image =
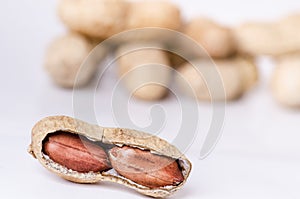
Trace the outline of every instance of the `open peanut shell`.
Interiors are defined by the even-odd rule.
[[[133,130],[116,128],[106,128],[95,125],[92,125],[70,117],[64,116],[54,116],[45,118],[38,122],[32,129],[32,141],[29,147],[28,151],[34,158],[38,159],[41,164],[50,171],[67,180],[78,183],[95,183],[101,181],[106,181],[119,183],[131,188],[145,195],[153,197],[164,197],[168,196],[182,187],[185,183],[190,173],[192,166],[190,162],[176,147],[157,137],[146,133]],[[78,135],[83,136],[89,140],[115,146],[127,146],[149,151],[154,154],[172,158],[177,161],[183,176],[183,181],[179,184],[172,186],[167,186],[156,188],[151,188],[137,183],[122,176],[112,168],[101,172],[91,172],[81,173],[65,167],[51,160],[43,151],[43,142],[48,136],[57,132],[65,132]]]

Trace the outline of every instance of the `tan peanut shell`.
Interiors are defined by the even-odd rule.
[[[118,73],[121,78],[123,78],[123,82],[128,91],[133,93],[135,97],[146,100],[157,100],[163,98],[167,93],[167,87],[170,83],[172,72],[170,67],[169,69],[170,64],[169,59],[166,53],[162,50],[163,48],[160,44],[152,43],[129,43],[131,44],[126,44],[120,47],[117,52],[118,64]]]
[[[237,56],[229,59],[218,59],[214,60],[202,59],[195,60],[190,63],[187,63],[181,66],[178,70],[184,79],[177,79],[177,82],[182,91],[191,96],[195,95],[199,100],[217,100],[215,101],[233,100],[239,98],[243,93],[251,88],[256,83],[257,79],[257,70],[256,66],[250,58],[241,57]],[[207,83],[208,81],[214,83],[210,83],[210,87]],[[195,70],[198,66],[199,71]]]
[[[181,17],[179,8],[173,4],[169,1],[163,0],[146,0],[140,1],[132,2],[129,8],[128,14],[126,20],[126,28],[129,29],[141,28],[150,27],[165,28],[173,30],[179,29],[181,25]]]
[[[236,52],[236,45],[234,37],[232,31],[228,28],[222,26],[211,20],[204,18],[199,17],[193,19],[185,25],[184,31],[183,31],[186,35],[190,37],[195,41],[207,51],[208,55],[215,58],[224,58],[228,57],[232,55]]]
[[[142,1],[134,1],[129,4],[127,15],[125,19],[125,24],[126,30],[122,34],[117,37],[115,37],[111,40],[114,45],[121,45],[125,43],[134,42],[157,42],[162,43],[175,42],[170,38],[176,33],[172,32],[175,30],[179,30],[182,24],[181,14],[179,8],[175,5],[169,1],[165,0],[144,0]]]
[[[124,0],[61,0],[58,7],[58,13],[63,23],[72,30],[93,37],[100,38],[104,39],[109,37],[124,30],[125,28],[125,19],[127,12],[128,2]]]
[[[234,33],[236,38],[237,43],[239,52],[252,55],[276,55],[281,53],[286,50],[282,48],[284,44],[283,43],[284,36],[280,32],[276,24],[264,22],[252,22],[250,23],[246,23],[239,26],[234,29]]]
[[[295,54],[293,55],[285,56],[277,60],[277,64],[272,75],[271,82],[271,87],[273,95],[277,101],[283,105],[290,107],[296,107],[300,108],[300,58],[299,54]]]
[[[155,136],[142,132],[133,130],[116,128],[106,128],[95,125],[92,125],[70,117],[64,116],[54,116],[45,118],[38,122],[32,129],[32,141],[29,147],[29,152],[47,169],[61,177],[70,181],[80,183],[93,183],[101,181],[106,181],[119,183],[131,188],[143,194],[154,197],[164,197],[168,196],[182,187],[185,183],[191,171],[191,164],[187,158],[175,147],[167,142]],[[184,180],[179,185],[156,188],[150,188],[136,183],[121,176],[115,171],[111,170],[100,172],[96,172],[80,173],[67,168],[58,164],[53,161],[43,153],[43,142],[46,137],[53,133],[62,131],[84,136],[90,140],[99,141],[105,144],[111,144],[117,146],[126,146],[149,150],[153,153],[175,159],[178,161],[181,168]]]
[[[259,73],[258,68],[253,57],[247,56],[236,56],[235,59],[235,61],[240,69],[243,77],[243,83],[244,91],[247,91],[254,87],[257,83],[259,79]]]
[[[245,23],[239,26],[234,29],[234,33],[238,47],[238,50],[243,53],[257,56],[258,55],[264,55],[279,56],[285,54],[296,52],[300,50],[300,38],[299,34],[300,28],[300,14],[292,14],[276,22],[257,22]]]
[[[87,38],[79,34],[75,33],[69,33],[65,35],[57,38],[50,44],[50,45],[46,53],[45,62],[45,68],[54,82],[58,85],[62,87],[71,88],[75,86],[83,86],[89,82],[97,69],[99,62],[103,59],[106,54],[106,49],[102,47],[97,48],[97,53],[93,53],[93,56],[89,56],[91,52],[95,45],[95,43]],[[84,66],[82,65],[84,62]]]

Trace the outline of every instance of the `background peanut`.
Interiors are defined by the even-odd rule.
[[[215,100],[220,101],[229,100],[233,100],[238,98],[256,82],[257,73],[256,67],[253,63],[246,59],[241,57],[226,59],[212,60],[195,60],[191,62],[193,64],[187,63],[179,68],[179,72],[183,75],[184,79],[177,79],[178,85],[185,86],[180,89],[187,94],[192,96],[195,95],[200,100]],[[186,84],[181,81],[185,81],[189,84]]]
[[[300,50],[300,38],[299,34],[300,28],[300,14],[293,14],[274,22],[257,22],[245,23],[237,27],[236,27],[234,31],[238,46],[240,52],[258,56],[263,55],[279,56],[285,54],[296,52]]]
[[[76,86],[82,86],[88,83],[97,69],[99,62],[103,57],[106,52],[103,48],[103,51],[93,57],[90,57],[85,64],[84,67],[80,68],[86,58],[92,50],[94,46],[92,41],[85,37],[79,34],[75,33],[69,33],[69,34],[59,37],[53,41],[50,45],[47,51],[45,61],[45,67],[51,77],[55,83],[63,87],[68,87],[72,88],[76,83]],[[81,69],[80,73],[77,72]]]
[[[130,3],[128,14],[126,18],[126,28],[131,29],[149,27],[165,28],[174,30],[178,30],[181,26],[181,17],[179,8],[175,5],[169,1],[163,0],[146,0],[144,1],[138,1]]]
[[[125,28],[125,17],[127,13],[128,2],[123,0],[75,0],[61,0],[58,7],[58,13],[63,23],[70,29],[92,37],[100,38],[104,39],[109,37],[124,30]]]
[[[298,55],[294,55],[292,56],[287,56],[278,60],[277,66],[276,66],[272,76],[271,83],[272,92],[276,100],[282,104],[283,105],[291,107],[300,107],[300,56]]]
[[[224,58],[228,57],[232,55],[236,52],[236,47],[235,40],[232,33],[230,29],[222,26],[211,20],[207,18],[202,18],[198,17],[193,19],[185,25],[183,32],[188,36],[195,40],[198,44],[204,48],[211,57],[218,58]]]
[[[162,50],[160,44],[150,43],[131,43],[120,47],[117,52],[118,64],[118,73],[120,78],[124,78],[123,81],[124,85],[130,93],[132,92],[134,96],[142,99],[149,100],[155,100],[160,99],[167,94],[167,90],[166,86],[170,83],[172,74],[168,57],[166,53]]]

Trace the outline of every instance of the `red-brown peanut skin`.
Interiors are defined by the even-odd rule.
[[[43,149],[46,154],[55,162],[61,165],[78,172],[85,173],[92,172],[90,171],[96,172],[100,172],[111,168],[106,154],[102,147],[95,144],[90,141],[81,138],[77,135],[72,135],[74,134],[59,132],[49,136],[47,140],[44,142]]]
[[[112,166],[119,174],[128,179],[138,184],[151,188],[156,188],[168,186],[177,185],[181,183],[184,179],[182,173],[176,160],[166,157],[153,154],[149,151],[145,151],[140,149],[125,146],[123,147],[114,147],[109,151],[109,155]]]

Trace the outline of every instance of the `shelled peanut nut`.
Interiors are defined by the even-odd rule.
[[[131,188],[145,195],[156,197],[166,197],[178,190],[184,185],[190,173],[192,164],[189,161],[177,148],[165,141],[155,136],[146,133],[128,129],[108,128],[92,125],[76,119],[64,116],[55,116],[42,119],[33,127],[32,134],[32,141],[29,147],[29,152],[33,157],[38,159],[41,164],[50,171],[67,180],[79,183],[95,183],[101,181],[107,181],[122,184]],[[110,154],[108,160],[106,153]]]
[[[43,149],[44,153],[50,157],[51,159],[59,164],[75,171],[86,173],[92,171],[94,172],[103,171],[111,168],[109,163],[108,158],[103,148],[97,145],[92,142],[80,137],[77,135],[64,132],[59,132],[52,134],[46,138],[43,144]]]
[[[72,30],[93,37],[100,38],[104,39],[109,37],[124,30],[125,28],[125,19],[127,12],[128,2],[124,0],[65,0],[61,0],[58,7],[58,13],[63,23]]]
[[[118,59],[118,71],[119,77],[123,78],[123,82],[128,91],[138,98],[146,100],[157,100],[163,98],[167,93],[167,88],[166,88],[169,84],[171,79],[172,73],[171,69],[169,69],[170,63],[167,55],[162,48],[161,44],[149,43],[130,43],[122,46],[118,49],[116,54]]]
[[[224,58],[228,57],[232,55],[236,52],[236,45],[234,37],[231,30],[229,28],[222,26],[211,20],[206,18],[202,18],[198,17],[193,19],[185,25],[184,31],[183,31],[186,35],[190,37],[206,50],[208,54],[212,57],[217,58]]]
[[[291,107],[300,107],[300,71],[300,58],[299,54],[297,55],[286,56],[279,59],[277,64],[272,75],[271,84],[272,92],[275,99],[283,105]]]
[[[96,70],[99,63],[104,57],[106,54],[106,50],[104,47],[100,47],[97,49],[97,53],[95,53],[89,57],[86,61],[84,60],[88,57],[94,46],[93,42],[81,35],[76,33],[69,33],[69,34],[56,38],[50,45],[46,53],[45,62],[45,67],[50,76],[57,85],[68,88],[83,86],[87,84],[91,79]]]
[[[185,79],[177,79],[177,82],[182,91],[189,95],[194,95],[200,100],[217,100],[215,101],[233,100],[238,98],[247,90],[254,85],[257,80],[257,70],[255,65],[250,59],[241,57],[233,57],[235,58],[213,60],[201,59],[192,61],[193,65],[189,63],[185,64],[178,69],[180,73]],[[208,85],[207,81],[212,82]],[[181,81],[187,82],[187,84]]]
[[[175,186],[179,184],[183,181],[183,176],[178,164],[174,159],[161,156],[153,154],[148,151],[143,150],[125,146],[127,147],[116,147],[112,148],[109,152],[110,160],[112,164],[114,169],[121,175],[141,185],[153,188],[157,188],[167,186]]]

